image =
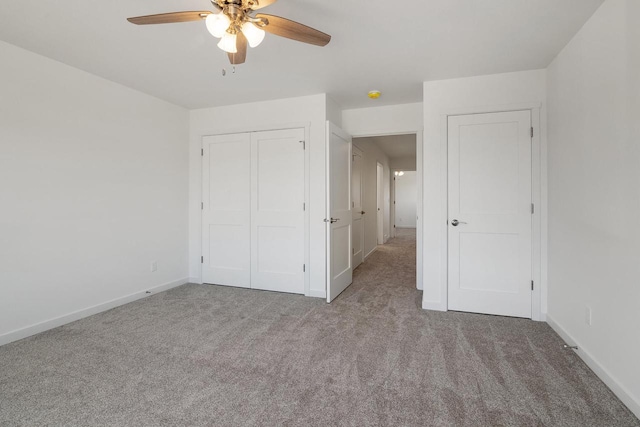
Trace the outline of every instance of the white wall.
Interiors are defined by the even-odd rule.
[[[201,283],[201,170],[201,158],[202,136],[228,133],[300,127],[306,127],[308,131],[306,169],[309,173],[310,181],[307,192],[309,204],[310,244],[307,248],[308,267],[306,278],[306,295],[321,297],[326,297],[325,238],[326,194],[325,148],[326,120],[328,112],[335,119],[339,118],[335,112],[335,104],[327,102],[326,94],[309,96],[271,101],[195,110],[190,112],[190,135],[189,234],[189,274],[192,281]]]
[[[447,115],[525,109],[537,106],[540,112],[532,117],[539,145],[538,149],[534,146],[534,167],[539,162],[540,168],[534,170],[534,182],[539,182],[533,189],[534,199],[540,200],[534,219],[534,231],[542,235],[542,242],[533,249],[543,269],[533,276],[539,285],[534,292],[534,317],[536,312],[542,313],[540,321],[546,312],[546,294],[544,240],[546,220],[545,190],[546,186],[545,175],[540,176],[540,171],[545,169],[546,125],[545,120],[546,70],[529,71],[429,82],[424,82],[424,143],[423,150],[424,172],[423,176],[424,194],[423,216],[424,224],[423,280],[424,284],[423,308],[438,310],[447,310],[447,150],[446,130]]]
[[[330,97],[326,95],[326,119],[338,127],[342,129],[342,110],[340,106]]]
[[[568,341],[579,346],[578,353],[640,418],[640,335],[637,330],[640,323],[640,69],[640,3],[636,0],[610,0],[605,3],[553,62],[548,69],[549,133],[549,322]],[[585,318],[586,306],[592,309],[592,326],[587,325]]]
[[[359,137],[414,133],[422,128],[422,103],[407,104],[343,110],[342,117],[343,129],[351,135]]]
[[[416,156],[407,157],[393,158],[390,159],[390,166],[392,170],[401,170],[416,171],[417,165],[417,160]]]
[[[417,183],[415,171],[403,171],[404,175],[395,177],[395,222],[396,228],[416,228],[416,207]]]
[[[187,282],[187,173],[188,115],[186,110],[0,41],[2,76],[0,80],[0,290],[0,345],[143,296],[146,289],[163,288]],[[157,261],[158,272],[150,273],[150,261]]]
[[[353,144],[363,151],[362,171],[363,193],[363,209],[366,213],[364,216],[364,251],[365,257],[371,254],[377,246],[377,162],[383,166],[383,180],[384,186],[383,190],[384,198],[384,222],[383,226],[384,240],[388,240],[390,229],[390,210],[391,204],[389,159],[383,151],[369,138],[353,138]]]

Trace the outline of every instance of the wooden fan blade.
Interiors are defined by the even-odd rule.
[[[232,65],[236,65],[244,63],[246,59],[247,49],[247,40],[243,33],[239,31],[236,37],[236,45],[237,53],[228,53],[229,60]]]
[[[253,10],[257,10],[268,6],[276,2],[278,0],[252,0],[250,3],[250,8]]]
[[[128,21],[134,24],[139,25],[157,24],[172,23],[197,21],[201,20],[213,12],[207,11],[187,11],[183,12],[178,12],[158,14],[138,17],[127,18]]]
[[[319,46],[325,46],[330,42],[331,36],[313,28],[307,26],[291,20],[273,15],[261,14],[257,14],[255,18],[268,20],[268,25],[262,27],[266,32],[294,40]]]

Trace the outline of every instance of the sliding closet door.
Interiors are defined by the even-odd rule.
[[[251,190],[250,133],[203,137],[203,184],[202,241],[203,245],[202,274],[204,283],[245,287],[251,287],[251,256],[250,241]]]
[[[251,288],[304,294],[304,208],[305,194],[304,129],[277,130],[251,133]]]

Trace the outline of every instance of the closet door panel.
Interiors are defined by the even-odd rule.
[[[251,133],[251,288],[304,294],[304,203],[305,199],[304,188],[305,181],[304,158],[304,128]]]
[[[203,283],[244,287],[250,287],[251,279],[250,219],[251,213],[251,190],[250,133],[203,137],[203,159],[202,168],[203,174],[202,251],[203,255],[202,266]]]

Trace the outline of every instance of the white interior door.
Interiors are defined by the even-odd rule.
[[[384,170],[382,164],[377,163],[376,175],[377,189],[376,195],[377,203],[377,244],[379,245],[384,244]]]
[[[363,262],[364,256],[364,215],[366,214],[363,207],[363,154],[361,150],[355,146],[352,146],[352,180],[351,184],[352,206],[352,265],[354,269]]]
[[[203,137],[202,171],[203,175],[202,216],[202,279],[204,283],[245,287],[250,287],[250,185],[250,133]]]
[[[304,161],[305,137],[304,128],[251,133],[251,288],[304,294],[304,253],[305,165]]]
[[[531,119],[529,110],[513,112],[452,116],[448,120],[448,309],[453,310],[531,318],[532,241],[531,194]]]
[[[327,234],[327,302],[330,302],[352,283],[352,229],[351,178],[352,146],[351,137],[331,123],[327,121],[327,184],[328,188],[327,197],[327,217],[325,221],[328,227]]]

